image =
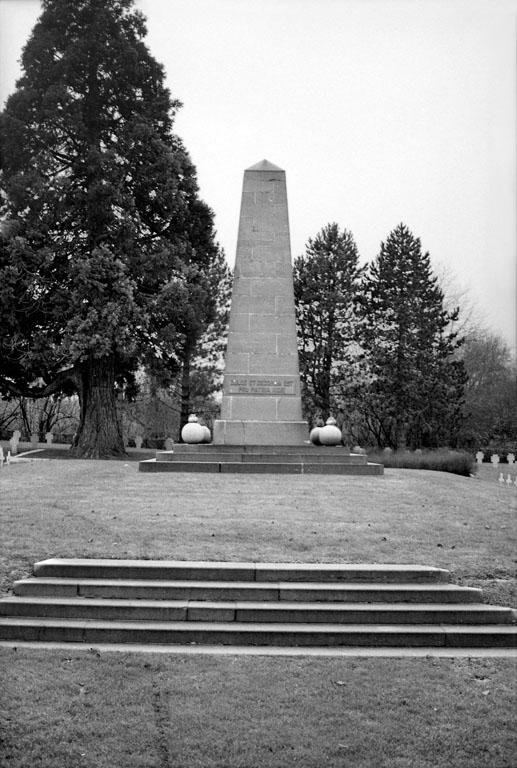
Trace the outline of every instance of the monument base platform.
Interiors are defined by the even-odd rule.
[[[273,446],[301,446],[307,441],[308,433],[308,424],[304,421],[291,421],[227,420],[223,419],[214,421],[213,434],[213,441],[215,445],[230,445],[235,446],[250,445]]]
[[[155,460],[143,461],[139,463],[139,472],[204,472],[229,473],[316,474],[367,475],[383,475],[384,469],[382,464],[370,463],[364,454],[351,454],[346,448],[317,446],[307,443],[299,445],[227,445],[205,444],[197,445],[177,444],[172,451],[158,451]]]

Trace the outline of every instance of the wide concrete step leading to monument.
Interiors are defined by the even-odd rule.
[[[316,463],[338,463],[360,465],[367,465],[367,457],[363,454],[351,453],[343,449],[304,446],[297,447],[289,446],[279,446],[274,448],[265,446],[244,446],[236,447],[212,445],[206,445],[192,446],[180,445],[169,451],[157,451],[156,460],[173,462],[190,460],[201,461],[211,461],[239,463],[253,462],[264,463],[291,463],[295,462]],[[187,450],[197,448],[197,450]]]
[[[176,443],[171,451],[157,451],[157,455],[166,454],[170,456],[174,454],[188,455],[197,454],[205,454],[209,455],[215,452],[219,454],[244,454],[249,456],[271,452],[276,455],[301,454],[305,456],[324,455],[332,455],[342,457],[347,456],[362,456],[366,460],[365,455],[360,453],[351,453],[349,449],[341,445],[335,446],[317,446],[307,441],[296,445],[276,445],[244,444],[233,445],[227,444],[196,444]]]
[[[139,463],[139,470],[143,472],[196,472],[241,473],[306,474],[383,475],[383,465],[369,462],[364,454],[353,454],[341,446],[335,447],[315,446],[311,444],[304,444],[297,446],[277,446],[243,445],[239,446],[221,445],[193,445],[179,444],[171,451],[158,451],[155,459],[146,460]]]
[[[195,644],[206,645],[327,647],[456,648],[504,648],[515,647],[515,632],[512,626],[418,625],[345,625],[273,624],[182,622],[106,621],[74,619],[0,618],[0,640],[84,643],[126,643],[188,645]]]
[[[236,463],[245,464],[253,463],[266,464],[293,464],[297,463],[308,464],[332,464],[355,465],[363,466],[367,464],[366,456],[356,454],[345,454],[341,456],[333,454],[324,455],[320,454],[309,456],[300,453],[284,454],[276,456],[272,453],[237,454],[219,453],[193,455],[191,459],[188,454],[178,454],[172,451],[159,453],[155,460],[162,461],[186,463],[187,461],[206,462],[217,462],[225,464],[232,464]]]
[[[379,464],[368,463],[361,465],[339,463],[281,462],[257,462],[253,461],[243,462],[184,461],[167,462],[150,459],[139,462],[139,472],[200,472],[253,474],[322,474],[345,475],[378,475],[383,474],[383,466]]]
[[[107,619],[125,621],[165,621],[263,623],[356,624],[457,624],[466,625],[511,624],[513,620],[512,609],[478,603],[455,604],[361,603],[319,603],[227,601],[216,602],[185,600],[147,600],[71,597],[11,597],[0,600],[0,616],[76,619]]]
[[[252,582],[351,582],[379,583],[448,582],[450,575],[446,569],[415,564],[375,564],[247,562],[226,561],[138,560],[90,559],[73,558],[69,559],[54,558],[34,563],[33,571],[36,577],[52,577],[101,579],[112,578],[163,580],[231,581]]]
[[[121,599],[237,601],[272,601],[333,603],[337,602],[440,603],[479,602],[480,590],[448,584],[389,584],[274,582],[269,583],[200,581],[188,581],[105,579],[85,579],[41,577],[14,582],[14,593],[19,596],[94,597]]]
[[[13,595],[0,600],[0,641],[14,642],[138,643],[143,644],[265,646],[275,647],[498,648],[515,647],[516,633],[510,608],[482,604],[480,590],[450,584],[447,570],[417,565],[359,564],[267,563],[54,559],[35,564],[33,577],[15,582]]]

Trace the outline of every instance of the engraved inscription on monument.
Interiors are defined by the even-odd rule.
[[[228,384],[228,394],[279,395],[295,395],[295,382],[293,378],[273,377],[266,377],[258,375],[249,375],[247,376],[240,376],[230,377]]]

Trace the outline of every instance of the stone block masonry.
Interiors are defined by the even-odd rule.
[[[214,443],[233,445],[300,445],[308,439],[308,427],[302,416],[287,199],[285,171],[265,160],[244,171],[244,177],[224,378],[221,417],[214,425]]]

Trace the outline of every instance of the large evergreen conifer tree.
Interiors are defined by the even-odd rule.
[[[380,253],[366,274],[362,291],[360,337],[366,361],[366,377],[358,386],[358,399],[371,435],[379,445],[396,448],[430,446],[454,443],[461,415],[461,406],[465,376],[461,361],[455,358],[454,353],[461,342],[450,328],[458,312],[449,313],[444,309],[442,292],[432,272],[429,253],[422,253],[420,241],[401,223],[381,245]]]
[[[79,393],[82,420],[72,449],[80,456],[95,457],[118,454],[124,450],[116,406],[116,387],[131,381],[133,372],[143,363],[173,373],[180,367],[186,334],[195,337],[212,318],[213,300],[206,274],[218,251],[213,241],[212,212],[199,200],[194,168],[179,138],[172,133],[172,122],[179,103],[173,100],[164,84],[164,72],[143,43],[146,32],[143,17],[132,8],[133,0],[43,0],[43,11],[22,54],[23,75],[0,117],[1,178],[3,230],[0,240],[0,392],[10,395],[42,396],[61,391]]]
[[[341,379],[347,375],[347,367],[354,338],[354,313],[359,285],[359,278],[362,271],[358,264],[358,252],[352,233],[346,230],[341,231],[335,222],[322,227],[314,239],[310,238],[306,246],[305,254],[295,259],[293,272],[298,336],[298,344],[303,403],[306,417],[312,422],[319,418],[326,419],[336,408],[335,390],[341,387]]]

